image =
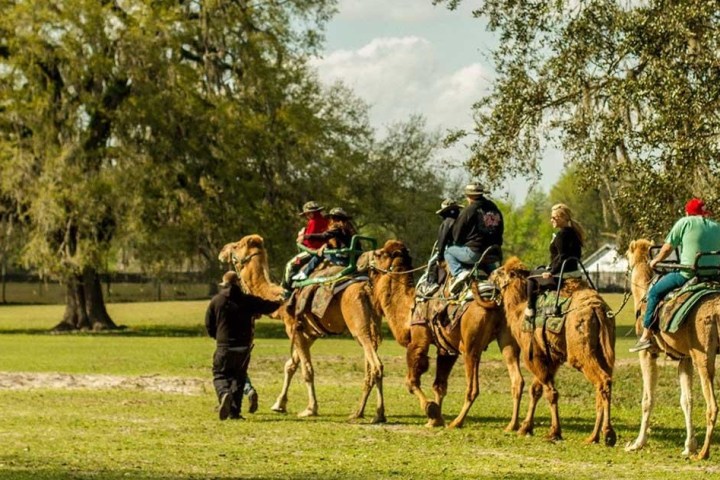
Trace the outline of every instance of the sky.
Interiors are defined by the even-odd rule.
[[[490,54],[497,41],[493,33],[487,31],[484,20],[473,18],[471,12],[479,0],[465,0],[458,11],[448,11],[445,7],[432,5],[432,0],[339,0],[339,12],[327,26],[324,56],[314,61],[321,80],[328,85],[340,80],[350,87],[371,106],[370,119],[373,126],[381,133],[388,124],[405,120],[412,114],[421,114],[426,118],[429,128],[444,131],[457,128],[472,129],[472,104],[488,92],[494,75]],[[543,177],[538,185],[547,192],[559,177],[562,167],[561,155],[557,152],[549,152],[542,164]],[[519,203],[525,198],[529,183],[515,179],[503,190],[493,192],[493,196],[500,198],[511,196]],[[469,156],[465,148],[459,147],[444,153],[460,165]]]

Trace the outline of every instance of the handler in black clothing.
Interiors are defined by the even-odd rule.
[[[487,248],[493,245],[501,247],[503,242],[504,224],[502,213],[495,204],[483,195],[488,192],[479,184],[470,184],[465,187],[465,194],[469,203],[460,213],[453,226],[453,245],[448,246],[445,251],[445,257],[454,280],[449,290],[454,292],[458,286],[462,284],[475,263],[479,261]],[[481,267],[488,274],[496,267],[501,258],[501,251],[491,258],[485,258]]]
[[[533,318],[535,314],[535,306],[540,291],[557,288],[559,280],[558,276],[563,268],[563,273],[578,271],[577,259],[581,258],[584,239],[584,231],[581,225],[572,218],[572,212],[566,204],[555,204],[551,210],[551,223],[553,227],[559,229],[554,235],[550,247],[551,262],[549,266],[541,267],[532,271],[528,279],[527,285],[528,305],[525,312],[526,317]]]
[[[212,298],[206,314],[205,323],[208,334],[216,340],[216,348],[213,359],[213,382],[219,401],[219,417],[221,421],[228,418],[241,419],[240,415],[243,393],[251,351],[253,344],[255,317],[261,314],[273,313],[282,303],[282,299],[271,301],[243,293],[240,288],[238,274],[232,270],[223,275],[222,290]]]

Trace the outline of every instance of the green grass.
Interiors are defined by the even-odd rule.
[[[321,417],[300,420],[294,415],[306,406],[306,393],[299,372],[291,387],[288,415],[275,415],[268,410],[280,388],[289,346],[278,322],[266,318],[259,322],[250,373],[261,395],[259,411],[242,422],[218,422],[209,369],[214,343],[201,334],[206,301],[109,305],[114,320],[129,327],[121,333],[48,335],[47,331],[62,316],[62,307],[0,306],[0,372],[59,372],[69,374],[108,374],[132,378],[195,379],[203,386],[192,394],[158,393],[133,387],[92,389],[0,387],[0,478],[54,479],[58,478],[149,479],[237,478],[524,478],[711,478],[720,472],[720,445],[713,447],[710,461],[695,463],[680,458],[684,428],[673,362],[662,362],[658,400],[649,447],[633,455],[621,449],[638,431],[641,381],[635,355],[627,352],[635,337],[617,336],[618,365],[614,377],[613,419],[618,435],[617,448],[581,444],[592,428],[594,394],[581,374],[565,366],[557,376],[564,441],[552,445],[542,440],[550,419],[544,399],[537,410],[536,437],[524,438],[502,432],[510,413],[509,383],[496,346],[492,345],[483,357],[480,394],[462,430],[426,429],[416,401],[404,388],[405,363],[403,350],[387,335],[380,352],[385,365],[385,389],[388,424],[379,426],[345,420],[358,401],[362,372],[362,352],[351,338],[320,339],[312,349]],[[448,421],[460,408],[465,385],[461,359],[451,378],[449,395],[443,408]],[[701,440],[704,411],[701,392],[696,384],[694,420]],[[631,305],[627,305],[618,319],[619,332],[628,331],[633,321]],[[621,295],[607,297],[617,309]],[[432,383],[432,371],[424,379],[425,388]],[[367,412],[372,417],[374,394]]]

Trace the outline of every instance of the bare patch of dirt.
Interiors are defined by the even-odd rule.
[[[153,375],[141,376],[123,376],[92,374],[37,373],[11,372],[0,372],[0,389],[13,390],[48,389],[119,389],[136,390],[187,395],[197,395],[205,393],[210,387],[208,381],[196,378],[172,377],[165,377]]]

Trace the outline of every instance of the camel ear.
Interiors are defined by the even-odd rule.
[[[636,241],[634,240],[630,242],[628,249],[628,251],[633,252],[635,251],[636,245]]]

